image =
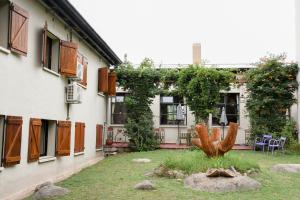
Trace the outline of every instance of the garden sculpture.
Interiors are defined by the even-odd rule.
[[[196,127],[196,131],[199,137],[200,138],[193,138],[192,141],[193,144],[205,152],[205,154],[209,157],[215,157],[222,156],[227,152],[233,148],[236,139],[238,127],[238,125],[239,124],[230,122],[228,131],[226,136],[224,140],[221,141],[221,138],[220,129],[216,128],[212,128],[212,134],[210,135],[208,134],[208,130],[205,124],[197,124]]]

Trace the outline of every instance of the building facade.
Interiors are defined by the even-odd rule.
[[[107,93],[109,86],[108,79],[111,75],[107,73],[111,65],[117,65],[122,62],[111,49],[67,0],[59,0],[55,1],[45,0],[38,1],[32,0],[0,0],[0,88],[1,92],[0,103],[0,154],[1,158],[0,175],[0,199],[14,199],[29,194],[39,184],[49,181],[58,181],[102,159],[103,155],[101,149],[105,127],[108,122],[108,97]],[[66,93],[68,85],[70,90]]]

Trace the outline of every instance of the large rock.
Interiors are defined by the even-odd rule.
[[[161,177],[165,177],[179,179],[183,179],[187,176],[183,171],[179,170],[174,170],[168,169],[164,167],[161,166],[153,170],[154,175]]]
[[[64,195],[68,193],[69,193],[69,191],[68,189],[53,185],[53,183],[49,182],[47,182],[40,185],[39,185],[35,188],[35,192],[33,196],[33,199],[36,200],[43,199],[47,199],[55,197]]]
[[[226,177],[212,177],[214,178],[207,177],[206,173],[199,173],[197,174],[193,174],[185,179],[184,181],[185,187],[191,188],[197,190],[208,192],[223,192],[240,191],[255,190],[260,188],[261,184],[255,180],[250,178],[246,176],[241,176],[241,175],[234,177],[230,178]]]
[[[151,162],[151,160],[146,158],[140,158],[136,159],[133,159],[132,162],[139,163],[147,163]]]
[[[300,173],[300,164],[277,164],[273,166],[272,169],[273,171],[280,172],[287,172]]]
[[[155,188],[154,184],[150,181],[148,180],[146,180],[142,182],[135,185],[134,189],[141,190],[154,190]]]

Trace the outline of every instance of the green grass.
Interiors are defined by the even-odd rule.
[[[160,150],[158,151],[131,153],[125,154],[121,154],[107,158],[93,166],[87,168],[67,179],[57,184],[70,189],[70,193],[64,197],[56,198],[67,200],[76,199],[122,200],[145,200],[149,199],[170,200],[216,200],[221,199],[232,200],[236,199],[243,200],[253,199],[258,200],[262,199],[267,200],[277,200],[283,199],[296,200],[300,199],[300,174],[286,173],[276,173],[269,170],[275,163],[300,163],[300,155],[268,155],[260,152],[246,151],[232,151],[230,153],[233,158],[238,157],[243,160],[255,161],[260,165],[261,173],[252,177],[262,183],[262,187],[259,191],[220,193],[209,193],[196,191],[184,188],[183,182],[172,179],[156,177],[145,177],[144,173],[153,169],[159,165],[170,156],[180,157],[186,151],[172,151]],[[135,184],[146,179],[153,181],[158,188],[154,191],[137,191],[133,189]],[[148,158],[152,159],[152,163],[140,164],[131,162],[132,158]]]
[[[174,169],[181,170],[189,174],[196,172],[205,172],[211,168],[222,168],[227,169],[232,166],[239,172],[245,172],[251,169],[259,171],[259,166],[255,160],[251,159],[247,159],[243,158],[243,155],[230,153],[225,155],[224,157],[213,158],[209,158],[201,151],[196,150],[194,151],[186,151],[179,154],[172,154],[168,156],[166,160],[162,164],[162,166],[167,169]]]

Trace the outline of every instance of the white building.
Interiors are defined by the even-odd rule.
[[[101,150],[102,144],[102,131],[108,122],[107,107],[108,97],[106,93],[109,86],[107,78],[114,79],[113,75],[108,75],[108,69],[110,65],[117,65],[122,62],[110,48],[67,0],[10,0],[0,0],[0,88],[1,92],[0,103],[0,199],[12,199],[26,195],[33,190],[36,185],[48,181],[56,181],[62,179],[83,168],[98,161],[103,158]],[[70,92],[67,99],[79,104],[66,104],[66,86],[72,83],[76,83],[75,78],[82,78],[74,87],[74,92],[80,92],[79,96],[72,96]]]

